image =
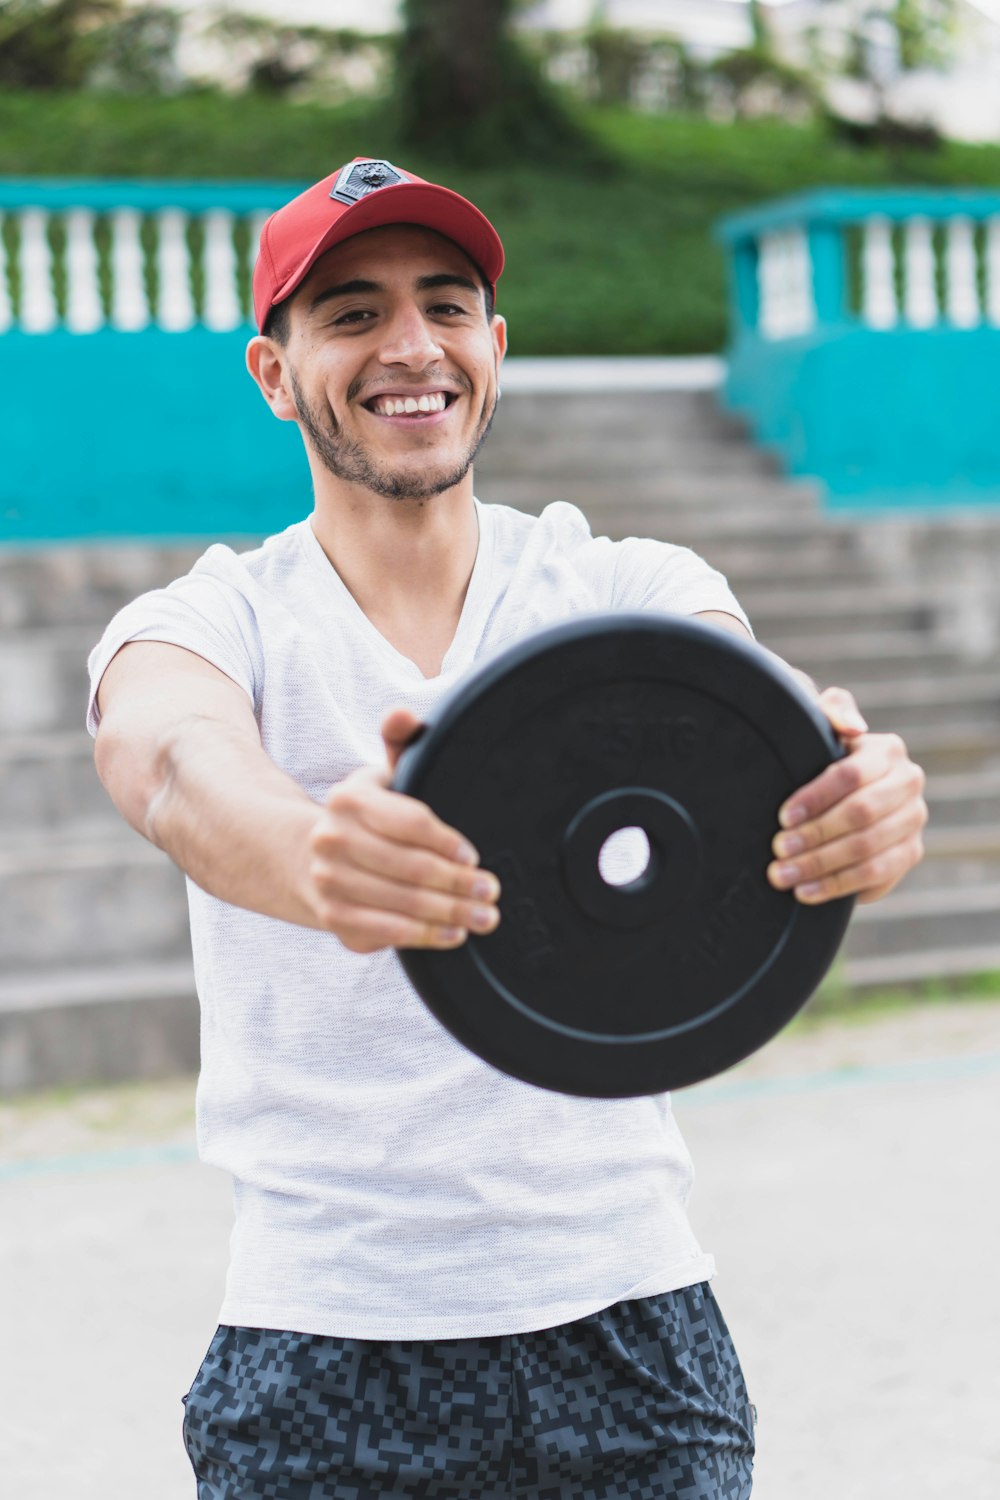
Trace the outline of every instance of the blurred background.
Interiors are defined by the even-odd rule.
[[[464,192],[497,223],[509,255],[498,300],[512,339],[502,412],[476,470],[480,497],[534,511],[559,498],[580,505],[597,533],[651,535],[693,546],[727,574],[763,641],[819,681],[851,687],[874,728],[899,730],[929,774],[927,859],[887,901],[858,909],[839,965],[792,1029],[730,1080],[679,1097],[677,1110],[703,1172],[694,1218],[724,1267],[720,1286],[762,1410],[761,1500],[994,1495],[1000,1470],[986,1326],[1000,1308],[986,1249],[999,1227],[981,1184],[996,1167],[995,1069],[1000,1055],[1000,432],[1000,0],[286,0],[148,5],[116,0],[0,0],[0,347],[6,370],[0,501],[0,1291],[15,1338],[0,1370],[15,1420],[0,1438],[21,1497],[116,1496],[102,1392],[142,1348],[123,1403],[136,1452],[156,1455],[146,1500],[188,1493],[173,1411],[207,1344],[224,1268],[229,1189],[194,1162],[192,1100],[199,1042],[182,877],[119,820],[97,783],[82,722],[85,656],[117,606],[179,574],[215,538],[246,547],[312,507],[298,435],[270,417],[242,368],[253,256],[263,218],[298,190],[356,155],[379,156]],[[50,1367],[56,1329],[69,1330],[58,1380]],[[777,1304],[776,1287],[794,1288],[795,1317]]]

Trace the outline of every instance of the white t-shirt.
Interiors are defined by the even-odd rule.
[[[527,1331],[579,1318],[622,1299],[668,1292],[711,1277],[715,1266],[694,1240],[685,1211],[693,1170],[666,1097],[594,1101],[550,1092],[505,1076],[462,1047],[430,1014],[409,984],[394,950],[359,956],[329,935],[241,910],[188,882],[195,970],[202,1015],[202,1071],[197,1095],[200,1155],[234,1177],[236,1216],[221,1323],[377,1340],[477,1337]],[[422,717],[459,678],[529,631],[594,610],[723,611],[745,619],[722,577],[689,550],[649,540],[592,538],[583,514],[567,503],[550,504],[539,518],[479,503],[480,545],[460,621],[438,677],[429,681],[374,628],[329,563],[306,519],[245,554],[212,545],[185,578],[133,601],[115,617],[89,659],[93,695],[112,656],[128,640],[166,641],[198,653],[242,687],[251,699],[265,750],[314,800],[363,763],[385,763],[379,727],[388,710],[404,706]],[[87,724],[94,733],[98,719],[92,695]]]

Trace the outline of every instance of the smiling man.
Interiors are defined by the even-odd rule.
[[[265,224],[253,284],[259,332],[248,345],[247,366],[277,419],[298,423],[312,475],[314,513],[247,554],[213,545],[185,578],[133,602],[114,619],[91,657],[91,722],[101,777],[124,817],[187,872],[202,1027],[199,1134],[202,1157],[233,1174],[237,1215],[221,1322],[186,1400],[185,1438],[203,1500],[368,1500],[372,1497],[741,1500],[750,1493],[754,1421],[738,1360],[708,1284],[714,1269],[685,1218],[692,1167],[666,1097],[598,1101],[551,1094],[492,1070],[437,1025],[406,981],[396,947],[455,947],[500,922],[500,886],[462,834],[388,784],[399,751],[446,689],[513,641],[545,625],[593,610],[650,610],[702,616],[745,636],[748,623],[722,577],[689,550],[651,541],[594,539],[577,509],[556,503],[536,518],[475,498],[471,466],[495,412],[507,329],[493,306],[504,255],[495,229],[471,203],[384,162],[359,157],[286,205]],[[884,895],[920,857],[923,778],[896,737],[868,734],[849,696],[832,689],[821,700],[850,753],[785,805],[768,878],[803,901]]]

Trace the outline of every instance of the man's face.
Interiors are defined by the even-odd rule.
[[[497,400],[497,370],[506,345],[503,319],[487,320],[482,283],[474,266],[457,245],[433,231],[415,226],[393,225],[359,234],[321,257],[292,299],[289,336],[285,352],[289,379],[300,424],[321,462],[336,478],[361,485],[384,497],[424,499],[454,487],[464,478],[489,427]]]

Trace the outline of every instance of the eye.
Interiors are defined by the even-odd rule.
[[[363,309],[356,309],[344,313],[334,319],[335,326],[353,325],[358,324],[375,316],[373,312]]]
[[[464,315],[467,310],[463,307],[457,304],[437,304],[428,309],[428,312],[433,315]]]

